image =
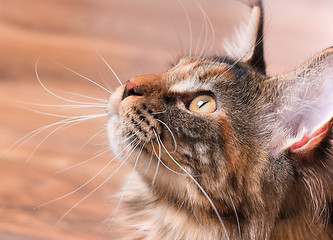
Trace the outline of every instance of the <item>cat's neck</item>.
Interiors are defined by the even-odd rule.
[[[326,226],[320,221],[313,219],[313,216],[309,214],[305,214],[301,216],[296,216],[292,218],[286,219],[282,221],[278,221],[274,229],[273,228],[271,239],[275,240],[282,239],[291,239],[300,240],[309,239],[326,240],[330,240],[331,238],[326,230]]]
[[[249,219],[239,219],[228,217],[224,217],[224,221],[225,231],[212,212],[195,214],[196,210],[189,208],[181,203],[170,203],[164,198],[159,198],[149,186],[145,184],[139,176],[134,174],[131,180],[130,187],[124,192],[123,205],[126,217],[121,220],[122,227],[126,233],[133,232],[126,239],[163,239],[167,240],[180,239],[184,240],[203,239],[223,239],[226,230],[230,239],[314,239],[329,240],[330,238],[326,231],[325,227],[319,220],[313,219],[312,214],[309,209],[303,209],[299,213],[276,219],[272,216],[258,215],[254,215]]]

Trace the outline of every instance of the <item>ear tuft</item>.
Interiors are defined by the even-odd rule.
[[[234,36],[231,41],[225,41],[223,47],[227,55],[231,58],[238,61],[239,60],[242,62],[248,62],[252,66],[264,74],[266,73],[266,67],[264,59],[263,40],[263,22],[264,22],[262,1],[258,0],[253,2],[250,6],[252,6],[250,20],[246,23],[242,23],[240,27],[235,31]]]

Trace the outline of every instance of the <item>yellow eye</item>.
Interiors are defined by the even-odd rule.
[[[216,109],[216,103],[215,99],[211,96],[207,95],[201,95],[193,99],[189,106],[189,110],[193,112],[200,113],[213,113]]]

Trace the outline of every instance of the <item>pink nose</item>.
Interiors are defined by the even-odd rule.
[[[128,82],[127,80],[124,91],[122,98],[122,100],[129,96],[134,95],[140,96],[139,95],[141,94],[138,94],[137,89],[137,85],[129,80]]]

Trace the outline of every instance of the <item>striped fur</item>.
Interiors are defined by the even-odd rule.
[[[332,173],[329,166],[333,161],[332,153],[333,123],[333,49],[328,49],[314,57],[297,70],[287,75],[272,77],[266,75],[262,40],[262,4],[258,1],[253,7],[257,26],[253,27],[255,44],[244,58],[235,55],[216,57],[185,57],[169,70],[159,74],[136,77],[113,93],[108,106],[109,116],[108,128],[111,146],[115,152],[134,166],[134,171],[120,196],[122,203],[118,219],[120,228],[124,234],[124,239],[187,239],[333,239],[332,213],[333,197]],[[196,96],[205,94],[213,96],[218,107],[212,114],[192,113],[187,106]],[[304,131],[312,132],[322,126],[318,134],[310,138],[310,143],[302,148],[294,147],[302,144]]]

